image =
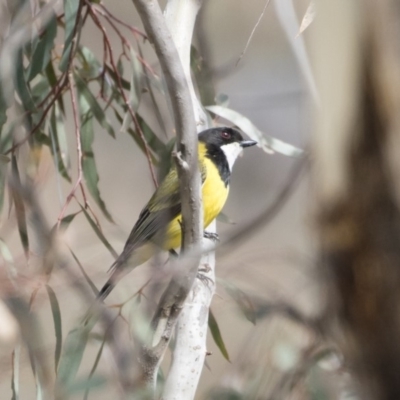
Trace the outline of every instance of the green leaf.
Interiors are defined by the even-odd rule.
[[[20,352],[21,348],[20,345],[17,345],[14,350],[12,354],[12,377],[11,384],[12,392],[12,396],[11,400],[19,400],[19,376],[20,356]]]
[[[53,91],[57,90],[58,81],[52,61],[50,61],[47,66],[45,72],[48,81],[50,86],[52,87]],[[60,110],[64,113],[65,109],[64,108],[63,96],[58,96],[56,104],[59,105]]]
[[[75,29],[75,26],[77,22],[79,6],[80,1],[75,0],[64,0],[65,29],[65,34],[64,49],[59,65],[59,70],[64,73],[67,69],[69,61],[71,51],[73,50],[73,41]]]
[[[89,374],[88,380],[90,380],[95,372],[98,366],[106,341],[105,336],[98,351],[94,363],[91,370]],[[84,399],[82,400],[87,400],[89,393],[89,392],[91,388],[87,388],[84,395]]]
[[[49,135],[51,140],[50,147],[55,163],[59,172],[67,181],[71,182],[71,179],[68,173],[70,166],[69,153],[64,122],[60,109],[59,105],[56,103],[51,112],[49,128]]]
[[[78,90],[85,99],[89,106],[91,112],[102,127],[115,139],[115,133],[113,128],[107,119],[105,113],[99,104],[94,96],[89,89],[85,82],[75,73],[75,78]]]
[[[49,83],[47,78],[40,75],[41,76],[35,79],[36,83],[34,85],[31,90],[33,100],[38,103],[44,100],[45,97],[49,94],[50,90],[50,88]],[[40,118],[41,114],[42,113],[38,113]]]
[[[0,211],[2,210],[4,202],[4,197],[6,182],[7,172],[8,168],[8,164],[10,161],[9,157],[6,156],[2,154],[0,154]]]
[[[82,167],[84,177],[89,191],[107,219],[112,221],[112,217],[108,211],[104,202],[101,197],[98,185],[99,179],[92,146],[94,139],[93,116],[90,105],[82,91],[78,89],[78,95],[79,111],[81,119],[81,145],[83,154]]]
[[[217,321],[214,316],[210,307],[209,312],[209,316],[208,325],[211,332],[213,338],[217,346],[226,360],[230,362],[229,356],[218,325]]]
[[[28,111],[35,111],[35,105],[33,101],[31,92],[27,82],[26,82],[23,63],[23,51],[21,48],[16,55],[15,66],[15,70],[14,81],[16,90],[25,110]]]
[[[252,300],[247,294],[231,283],[224,281],[220,281],[224,287],[226,291],[239,307],[242,312],[247,320],[256,325],[257,315],[256,309]]]
[[[58,388],[61,392],[72,385],[76,379],[76,375],[79,369],[89,337],[90,326],[82,324],[80,326],[70,331],[68,334],[64,344],[62,354],[59,363],[56,383]]]
[[[97,296],[99,292],[97,288],[94,284],[93,282],[87,274],[79,260],[72,250],[71,248],[70,250],[71,254],[76,262],[86,281],[91,288],[96,297],[98,297]]]
[[[59,228],[64,231],[68,228],[69,225],[80,212],[79,210],[78,212],[70,214],[66,216],[60,221]],[[52,228],[54,229],[57,225],[57,224]]]
[[[118,83],[118,78],[114,70],[107,66],[106,65],[106,69],[107,73],[112,80],[114,81],[114,85],[115,87],[119,87]],[[126,90],[130,90],[130,82],[125,79],[124,79],[122,75],[121,75],[120,79],[122,88]]]
[[[105,246],[110,252],[115,259],[118,257],[118,254],[107,240],[95,222],[90,216],[85,209],[81,206],[81,208],[90,225],[98,237]]]
[[[80,46],[78,52],[79,58],[81,61],[82,67],[79,71],[80,77],[87,80],[97,78],[101,72],[103,68],[101,64],[90,49],[84,46]]]
[[[51,58],[51,51],[54,46],[54,41],[56,37],[57,33],[57,21],[55,13],[51,13],[51,15],[45,27],[44,27],[42,35],[35,40],[33,53],[28,70],[27,74],[27,78],[28,82],[32,80],[37,74],[42,72],[45,69]]]
[[[29,253],[29,241],[27,228],[25,206],[21,196],[19,192],[19,188],[21,184],[18,168],[17,161],[14,154],[12,157],[12,174],[14,182],[13,186],[11,188],[11,192],[15,207],[18,229],[21,241],[26,257],[28,257]]]
[[[142,89],[141,77],[143,73],[142,66],[137,57],[136,53],[132,47],[130,47],[130,58],[132,70],[131,72],[130,91],[129,96],[128,103],[133,111],[136,112],[139,106]],[[124,118],[121,130],[125,133],[132,122],[131,114],[127,108]]]
[[[0,136],[4,125],[7,120],[7,116],[6,112],[8,107],[7,104],[6,100],[4,96],[1,79],[0,80]]]
[[[62,346],[62,327],[61,312],[57,298],[55,293],[52,288],[48,285],[46,285],[46,289],[48,294],[52,312],[54,327],[56,340],[55,351],[55,370],[57,374],[57,370],[61,354]]]
[[[231,122],[238,127],[252,139],[258,141],[258,145],[267,153],[276,152],[287,156],[296,157],[302,156],[304,152],[303,150],[280,140],[267,135],[262,132],[246,117],[235,111],[225,107],[215,105],[206,107],[206,109],[219,116]]]

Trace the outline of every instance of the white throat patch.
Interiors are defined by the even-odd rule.
[[[237,142],[233,142],[235,143],[225,144],[227,145],[222,145],[221,148],[225,155],[228,163],[230,171],[232,171],[233,166],[238,156],[242,153],[243,149],[239,143]]]

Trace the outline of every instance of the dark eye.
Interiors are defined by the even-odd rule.
[[[231,138],[231,134],[230,133],[226,131],[222,131],[221,133],[221,137],[224,139],[229,139]]]

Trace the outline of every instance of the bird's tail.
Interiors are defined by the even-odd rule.
[[[110,278],[104,285],[99,292],[97,298],[98,300],[102,301],[108,296],[115,286],[115,283],[112,282]]]
[[[150,244],[138,248],[133,253],[129,252],[128,254],[124,252],[119,257],[110,268],[111,273],[110,277],[98,293],[97,298],[98,300],[103,301],[110,293],[114,288],[119,281],[121,279],[127,274],[135,268],[140,265],[147,261],[153,255],[154,251],[154,247]]]

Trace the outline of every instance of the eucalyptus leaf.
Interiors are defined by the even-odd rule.
[[[276,152],[287,156],[296,157],[302,156],[304,152],[303,150],[280,140],[267,135],[260,131],[248,118],[237,112],[228,108],[221,106],[215,105],[206,107],[206,109],[219,116],[231,122],[238,127],[252,139],[257,141],[259,146],[267,153]]]
[[[97,369],[106,341],[105,337],[104,337],[95,359],[94,363],[91,370],[89,374],[88,380],[90,380],[93,376]],[[87,400],[91,388],[87,387],[85,391],[84,398],[83,400]]]
[[[20,356],[21,346],[17,345],[14,350],[12,354],[12,374],[11,383],[12,395],[11,400],[19,400],[19,394],[20,390],[19,389],[19,385],[20,381],[19,380],[20,360]]]
[[[82,97],[83,95],[85,99],[90,108],[91,113],[93,114],[95,118],[103,128],[105,128],[108,133],[115,139],[115,134],[114,130],[111,125],[108,121],[106,117],[105,113],[94,96],[85,82],[75,73],[75,78],[78,90],[78,91]]]
[[[229,354],[228,353],[224,342],[221,333],[216,319],[212,312],[211,307],[209,310],[209,316],[208,325],[211,332],[213,338],[217,346],[226,360],[230,362]]]
[[[59,391],[63,392],[67,388],[71,386],[76,379],[76,375],[79,369],[83,356],[86,347],[88,342],[90,327],[82,323],[80,326],[74,329],[69,332],[65,341],[59,363],[56,383]]]
[[[142,88],[142,82],[141,77],[143,73],[142,66],[137,57],[136,53],[132,47],[130,47],[130,58],[132,71],[131,72],[130,92],[129,95],[128,103],[131,109],[136,112],[138,108],[140,103],[140,99]],[[132,122],[132,118],[129,110],[127,108],[123,121],[121,129],[125,133]]]
[[[10,161],[9,157],[8,157],[4,155],[0,154],[0,211],[2,210],[4,202],[4,196],[5,192],[6,180],[7,175],[8,165]]]
[[[28,111],[35,111],[35,106],[29,86],[26,80],[25,75],[23,61],[23,50],[21,49],[16,52],[14,83],[16,90],[25,110]]]
[[[7,120],[7,116],[6,112],[8,107],[7,104],[6,100],[4,97],[4,96],[1,79],[0,80],[0,135],[1,135],[3,128],[3,127]]]
[[[86,272],[83,267],[79,260],[72,250],[70,249],[71,254],[73,257],[83,275],[86,281],[92,290],[96,298],[99,292],[95,285]]]
[[[102,198],[98,187],[99,179],[93,151],[92,147],[94,138],[93,115],[91,109],[91,105],[88,101],[84,93],[78,88],[78,98],[79,110],[81,121],[81,125],[80,136],[83,155],[82,166],[83,174],[89,191],[107,219],[112,221],[112,217],[108,211]]]
[[[57,373],[57,370],[61,354],[62,346],[62,327],[61,312],[58,300],[55,293],[52,288],[48,285],[46,285],[46,288],[48,295],[51,307],[53,319],[55,334],[56,339],[55,352],[55,370]]]
[[[245,317],[248,320],[255,325],[257,320],[257,312],[254,304],[252,300],[249,295],[248,295],[243,291],[231,283],[225,281],[221,281],[221,283],[224,287],[229,296],[234,300]]]
[[[68,152],[68,146],[66,140],[66,135],[64,123],[58,104],[56,104],[51,111],[49,128],[50,146],[51,151],[56,165],[59,173],[68,181],[71,182],[71,179],[68,171],[70,167],[70,164]]]
[[[67,69],[69,61],[71,51],[73,50],[73,41],[75,29],[75,26],[77,22],[79,6],[79,1],[64,0],[65,29],[65,34],[64,49],[59,65],[59,70],[64,73]]]
[[[102,71],[102,66],[94,54],[88,47],[84,46],[80,46],[79,49],[78,54],[81,61],[82,67],[79,71],[79,75],[80,75],[82,79],[93,79],[97,78]]]
[[[40,36],[35,38],[35,42],[32,57],[30,61],[28,70],[27,74],[27,78],[28,82],[35,78],[37,74],[41,73],[45,69],[51,58],[51,52],[54,46],[54,41],[56,37],[57,33],[57,21],[55,13],[51,13],[46,25],[43,30],[43,32]]]

